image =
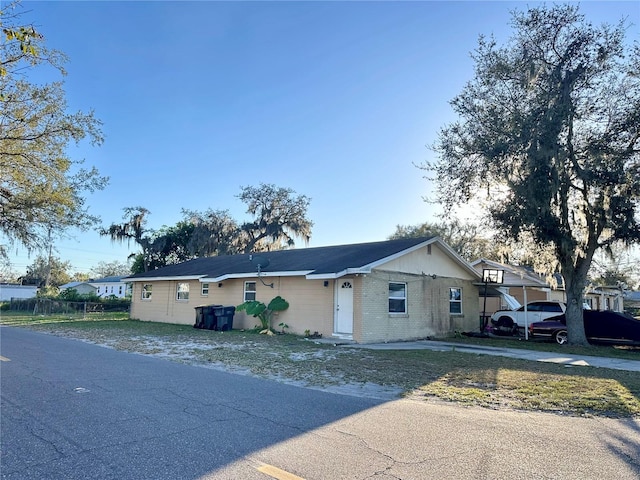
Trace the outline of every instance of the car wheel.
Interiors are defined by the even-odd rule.
[[[557,331],[554,335],[554,338],[557,344],[562,345],[566,344],[568,340],[567,335],[567,331],[565,330],[559,330],[561,331]]]
[[[517,331],[517,327],[512,318],[505,316],[498,318],[496,325],[497,329],[505,334],[513,335]]]

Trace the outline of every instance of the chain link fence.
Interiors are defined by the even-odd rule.
[[[92,313],[119,312],[128,312],[130,308],[130,300],[112,300],[104,302],[90,302],[68,301],[43,298],[32,298],[30,299],[11,299],[8,310],[28,313],[32,315],[58,315],[85,316]]]

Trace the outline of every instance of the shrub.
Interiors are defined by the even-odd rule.
[[[261,323],[261,333],[268,334],[273,334],[273,331],[271,327],[271,317],[274,312],[286,310],[289,306],[289,303],[280,296],[277,296],[272,299],[268,305],[256,300],[244,302],[244,303],[236,307],[236,311],[244,311],[248,314],[259,319]]]

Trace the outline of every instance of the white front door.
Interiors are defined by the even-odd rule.
[[[339,280],[336,284],[337,288],[335,312],[335,333],[340,334],[353,334],[353,283],[349,280]]]

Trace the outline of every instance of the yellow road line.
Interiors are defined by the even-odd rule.
[[[11,360],[5,357],[0,355],[0,361],[2,361],[7,362]]]
[[[265,464],[256,467],[257,470],[278,480],[304,480],[304,479],[286,471],[280,469],[271,465]]]

